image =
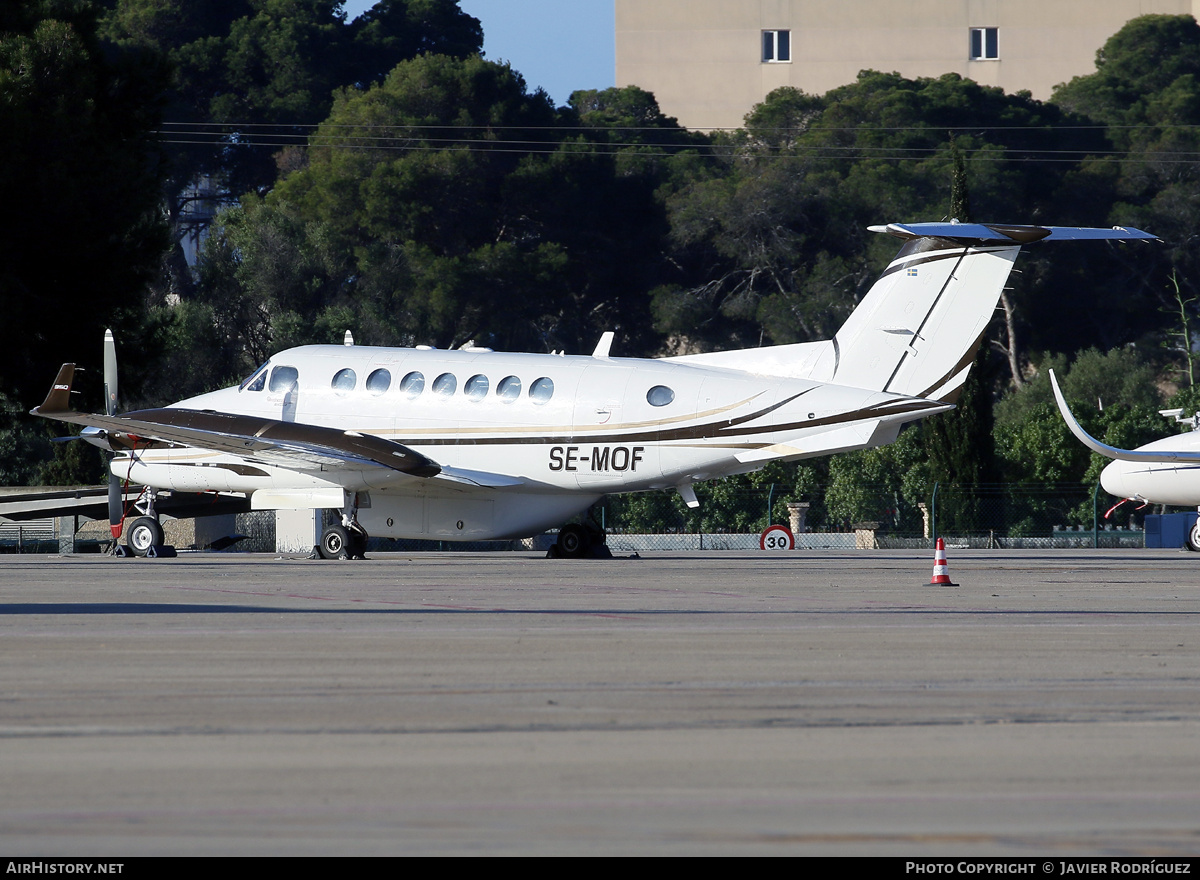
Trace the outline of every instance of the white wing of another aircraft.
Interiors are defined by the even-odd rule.
[[[1128,450],[1115,447],[1100,442],[1085,431],[1070,411],[1052,368],[1049,377],[1058,407],[1069,429],[1083,444],[1096,453],[1113,460],[1144,463],[1200,463],[1200,450],[1188,450],[1177,448],[1156,448],[1156,444],[1164,443],[1176,438],[1169,438],[1165,441],[1160,440],[1134,450]]]
[[[613,335],[606,332],[590,355],[502,353],[472,345],[454,351],[353,345],[302,346],[278,353],[240,384],[165,407],[117,415],[114,401],[103,414],[76,413],[69,400],[75,365],[65,364],[36,415],[84,425],[83,438],[113,453],[111,487],[126,482],[147,487],[144,515],[129,529],[134,552],[149,552],[162,537],[153,506],[154,490],[243,496],[256,509],[335,508],[342,520],[326,528],[319,548],[326,557],[360,556],[368,535],[459,540],[527,537],[569,521],[607,494],[674,488],[692,507],[697,504],[693,483],[754,470],[773,460],[794,460],[890,443],[904,424],[952,408],[1018,253],[1025,245],[1058,240],[1154,240],[1140,230],[936,223],[871,227],[904,240],[900,251],[832,340],[659,359],[613,357]],[[582,555],[603,534],[571,523],[560,530],[557,548],[563,555]],[[119,508],[121,492],[110,492],[110,509]]]
[[[1089,449],[1113,461],[1102,470],[1100,481],[1104,489],[1114,496],[1146,502],[1179,506],[1200,506],[1200,431],[1193,431],[1159,439],[1133,450],[1122,449],[1102,443],[1084,430],[1068,407],[1055,375],[1051,369],[1050,380],[1059,410],[1072,433]],[[1200,529],[1191,537],[1194,549],[1200,550]],[[1166,411],[1166,415],[1176,415],[1175,411]]]

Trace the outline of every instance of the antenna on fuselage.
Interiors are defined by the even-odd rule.
[[[606,359],[610,358],[610,351],[615,335],[613,331],[607,331],[602,334],[592,355],[593,358]]]
[[[354,345],[354,341],[351,330],[346,330],[344,337],[344,345],[349,347]]]

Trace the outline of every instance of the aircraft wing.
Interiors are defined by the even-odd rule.
[[[405,446],[373,435],[327,427],[218,412],[170,408],[145,410],[112,416],[74,412],[70,407],[69,395],[75,365],[64,364],[43,404],[30,412],[34,415],[98,428],[132,437],[223,452],[293,469],[381,467],[419,477],[434,477],[442,471],[438,464]]]
[[[1069,410],[1053,370],[1049,370],[1049,376],[1058,407],[1069,429],[1083,444],[1093,451],[1110,459],[1135,462],[1152,463],[1200,462],[1200,451],[1166,450],[1125,450],[1102,443],[1091,436],[1084,430]]]

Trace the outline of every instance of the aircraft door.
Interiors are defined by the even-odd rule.
[[[574,412],[574,421],[578,442],[563,449],[560,454],[563,467],[573,469],[579,486],[603,491],[654,478],[659,474],[657,445],[649,442],[644,430],[630,425],[632,408],[626,399],[633,372],[627,365],[598,360],[585,369],[578,386]]]

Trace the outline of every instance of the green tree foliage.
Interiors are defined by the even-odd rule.
[[[1110,460],[1090,452],[1071,434],[1057,409],[1048,378],[1048,369],[1054,369],[1071,409],[1086,431],[1106,443],[1123,448],[1133,448],[1170,433],[1173,429],[1157,412],[1164,405],[1155,383],[1156,369],[1132,349],[1118,349],[1103,354],[1095,349],[1082,352],[1070,366],[1063,356],[1045,357],[1036,376],[1028,385],[1009,394],[996,405],[995,444],[1004,481],[1028,485],[1083,484],[1093,486]],[[1091,524],[1090,501],[1086,509],[1074,510],[1070,515],[1074,522]]]
[[[6,3],[0,16],[0,193],[0,293],[6,322],[13,331],[0,351],[0,390],[11,394],[26,408],[40,401],[61,362],[67,358],[99,356],[103,329],[114,320],[120,306],[130,303],[156,273],[168,236],[156,206],[164,169],[153,133],[158,124],[167,71],[155,56],[141,51],[105,51],[96,36],[96,6],[79,0],[51,2]]]
[[[177,243],[203,229],[213,205],[228,204],[245,192],[266,193],[311,131],[330,112],[335,88],[364,88],[381,80],[397,62],[430,51],[465,57],[480,51],[483,36],[478,20],[461,12],[455,0],[381,0],[359,17],[348,21],[341,0],[231,0],[219,4],[186,0],[115,0],[103,21],[103,34],[119,46],[155,52],[169,59],[175,71],[165,118],[170,175],[163,195]],[[178,244],[165,269],[162,290],[188,295],[194,280]]]
[[[654,305],[658,329],[684,337],[702,348],[827,338],[862,297],[896,249],[894,241],[868,234],[865,226],[894,219],[937,219],[947,216],[953,167],[957,160],[970,182],[972,208],[977,218],[1070,224],[1089,222],[1087,211],[1064,201],[1060,194],[1072,183],[1067,164],[1026,160],[1047,151],[1071,151],[1080,156],[1106,146],[1100,133],[1072,127],[1079,120],[1026,94],[1009,95],[954,75],[914,80],[867,70],[854,83],[817,98],[790,88],[777,89],[747,116],[745,129],[722,142],[726,164],[721,174],[707,173],[671,197],[672,261],[681,268],[675,282],[656,291]],[[1037,303],[1037,287],[1017,279],[1016,302],[1027,311]],[[1067,270],[1045,267],[1030,277],[1035,282],[1061,277]],[[1112,200],[1099,198],[1105,217]]]
[[[588,349],[604,330],[617,330],[627,354],[651,348],[641,291],[653,285],[667,222],[655,192],[670,173],[670,154],[625,158],[653,140],[645,130],[660,127],[675,154],[692,148],[695,140],[664,116],[640,89],[575,94],[576,106],[560,114],[541,90],[531,94],[513,69],[481,59],[425,55],[398,65],[378,86],[342,90],[299,165],[264,200],[250,199],[221,217],[205,253],[202,302],[228,316],[222,335],[246,354],[243,365],[285,344],[318,340],[324,316],[336,315],[351,323],[358,341],[382,344],[484,344],[516,350]],[[327,321],[329,334],[344,330]]]
[[[921,533],[922,518],[918,504],[927,502],[932,481],[919,430],[910,427],[892,444],[874,449],[847,453],[830,458],[828,464],[828,484],[824,499],[828,525],[840,529],[847,529],[860,522],[879,522],[886,530]]]
[[[1192,16],[1147,15],[1131,20],[1098,51],[1095,74],[1075,78],[1055,91],[1052,102],[1105,124],[1114,152],[1094,159],[1081,169],[1079,179],[1090,183],[1102,178],[1110,181],[1118,199],[1110,217],[1112,223],[1127,223],[1151,230],[1164,239],[1166,247],[1137,250],[1137,259],[1119,267],[1123,283],[1138,296],[1126,296],[1127,308],[1108,312],[1109,322],[1124,329],[1121,337],[1106,340],[1108,346],[1121,344],[1158,329],[1163,322],[1158,307],[1177,313],[1176,289],[1161,280],[1175,271],[1182,300],[1187,300],[1193,318],[1200,289],[1200,250],[1196,249],[1200,227],[1200,167],[1194,160],[1200,148],[1200,26]]]
[[[206,147],[182,144],[174,154],[176,184],[184,185],[198,174],[220,176],[232,195],[269,186],[275,179],[274,153],[287,141],[288,127],[300,135],[327,116],[336,87],[364,87],[381,80],[398,61],[431,51],[463,57],[479,52],[483,42],[479,21],[459,10],[456,0],[382,0],[356,19],[348,20],[341,0],[233,0],[223,3],[197,3],[184,0],[117,0],[104,22],[106,36],[120,45],[150,48],[167,56],[177,69],[168,123],[218,126],[230,135]],[[261,126],[274,126],[265,138]]]

